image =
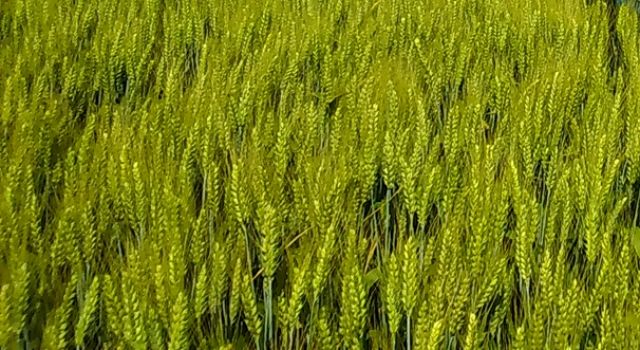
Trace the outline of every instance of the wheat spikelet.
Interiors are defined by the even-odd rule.
[[[323,290],[325,282],[329,274],[331,259],[334,249],[336,230],[333,225],[330,225],[322,240],[320,248],[317,252],[316,260],[317,258],[311,284],[313,292],[313,301],[316,301]]]
[[[355,230],[350,230],[347,239],[347,257],[343,263],[342,290],[340,298],[341,305],[339,334],[342,336],[342,343],[346,348],[353,349],[359,349],[361,334],[364,324],[366,296],[359,264],[358,254],[356,249],[357,239]]]
[[[84,303],[80,311],[79,319],[77,323],[74,335],[76,346],[82,346],[84,343],[84,339],[87,334],[94,319],[96,311],[99,307],[100,287],[100,277],[94,277],[84,299]]]
[[[0,343],[4,347],[10,347],[10,341],[14,335],[14,326],[11,321],[11,305],[9,301],[9,285],[4,285],[0,291],[0,325],[2,326],[0,332]]]
[[[178,295],[172,308],[172,316],[170,334],[169,333],[170,340],[168,349],[174,350],[187,348],[189,345],[188,322],[189,322],[187,298],[185,296],[181,291]]]
[[[245,274],[243,278],[241,294],[242,305],[245,317],[245,321],[256,343],[256,347],[259,348],[259,339],[262,332],[262,320],[258,314],[258,308],[255,299],[255,295],[252,284],[251,277],[249,274]]]
[[[386,274],[385,283],[383,291],[383,299],[385,306],[385,311],[388,318],[389,329],[392,340],[392,346],[395,345],[396,334],[399,328],[401,319],[400,300],[400,291],[397,289],[401,286],[400,271],[400,267],[395,253],[392,253],[387,260],[386,269]]]
[[[198,274],[196,281],[195,289],[194,308],[196,320],[199,321],[208,308],[208,298],[209,275],[208,270],[206,266],[202,266]]]

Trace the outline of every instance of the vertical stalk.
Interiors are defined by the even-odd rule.
[[[391,248],[390,236],[391,236],[390,232],[391,226],[390,209],[391,193],[391,189],[387,188],[385,204],[385,243],[386,253],[390,252]]]
[[[411,350],[411,316],[409,313],[407,316],[406,326],[407,324],[407,341],[406,339],[407,346],[407,350]]]
[[[265,335],[264,344],[264,349],[273,348],[272,327],[272,285],[273,277],[267,277],[264,282],[264,289],[265,311],[265,324],[264,331]],[[271,347],[268,346],[270,343]]]
[[[638,194],[636,202],[635,214],[634,215],[633,222],[631,223],[632,227],[636,225],[638,220],[640,205],[640,186],[638,189]]]

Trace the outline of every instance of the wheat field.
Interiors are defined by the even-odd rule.
[[[257,349],[400,349],[404,350],[469,349],[640,349],[640,17],[628,3],[612,9],[605,1],[562,0],[0,0],[0,349]]]

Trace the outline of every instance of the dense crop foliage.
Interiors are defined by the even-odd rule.
[[[187,0],[4,0],[0,2],[0,348],[5,349],[477,349],[640,349],[639,207],[640,203],[640,52],[638,18],[627,4],[612,18],[603,1],[469,0],[292,0]],[[616,37],[616,65],[612,65],[611,39]]]

